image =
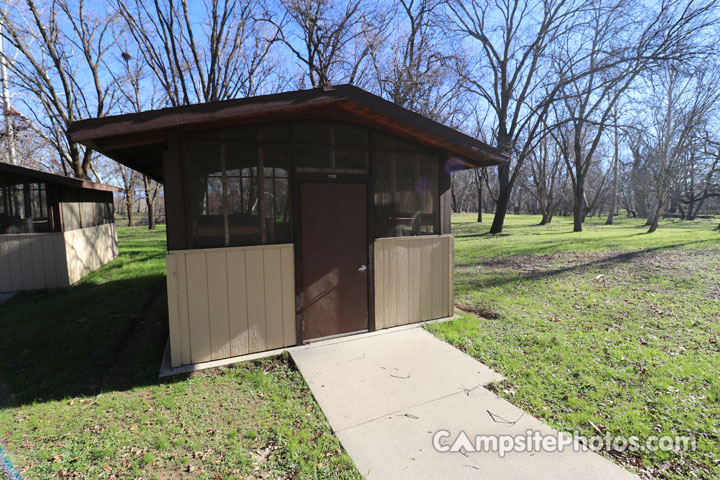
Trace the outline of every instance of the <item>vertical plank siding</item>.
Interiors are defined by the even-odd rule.
[[[380,329],[422,321],[451,316],[454,310],[453,297],[454,244],[452,235],[386,238],[378,239],[374,242],[375,259],[375,314],[376,328]]]
[[[115,224],[100,225],[63,232],[65,243],[65,256],[67,260],[67,271],[70,284],[75,284],[86,274],[101,267],[118,256],[118,244]]]
[[[295,345],[294,261],[293,244],[273,245],[201,250],[169,251],[167,256],[170,345],[171,363],[173,367]]]
[[[208,293],[210,328],[210,342],[213,361],[214,360],[231,356],[230,351],[229,306],[228,298],[229,294],[227,282],[227,261],[225,252],[207,253]]]
[[[191,320],[189,326],[191,341],[191,357],[192,363],[197,363],[213,360],[210,338],[209,296],[208,292],[210,288],[221,288],[222,284],[209,286],[207,274],[207,256],[203,255],[190,255],[186,257],[187,283],[187,289],[188,293],[187,302],[188,315]]]
[[[0,292],[8,292],[67,287],[77,282],[87,273],[98,268],[117,257],[118,253],[116,232],[114,223],[61,233],[5,234],[0,236]]]

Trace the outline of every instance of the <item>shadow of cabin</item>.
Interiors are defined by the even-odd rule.
[[[168,329],[164,275],[150,275],[96,284],[85,283],[63,290],[24,293],[0,305],[0,381],[13,406],[37,401],[42,402],[78,396],[94,395],[106,391],[126,390],[138,386],[158,383],[157,372],[167,339]],[[181,380],[176,376],[172,381]]]

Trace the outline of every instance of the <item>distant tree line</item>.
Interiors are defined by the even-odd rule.
[[[500,148],[512,159],[507,166],[454,173],[452,187],[454,209],[495,213],[490,232],[502,232],[506,212],[538,213],[546,224],[559,214],[573,215],[575,231],[581,231],[587,215],[607,214],[608,224],[619,211],[647,219],[650,232],[665,214],[691,219],[710,206],[717,210],[720,193],[720,55],[717,48],[720,13],[716,0],[662,0],[648,3],[635,0],[280,0],[271,3],[246,0],[110,0],[9,0],[0,11],[1,58],[7,70],[4,141],[5,161],[21,161],[79,177],[119,183],[129,191],[125,210],[131,213],[141,197],[151,213],[163,190],[153,181],[101,157],[70,139],[67,126],[77,119],[349,82]]]

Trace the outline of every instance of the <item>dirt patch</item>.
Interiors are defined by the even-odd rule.
[[[113,361],[102,381],[102,389],[116,388],[130,382],[133,375],[133,368],[137,367],[134,360],[146,343],[146,337],[150,334],[149,315],[152,308],[160,301],[165,301],[163,294],[166,288],[166,281],[158,281],[153,288],[140,313],[129,315],[131,323],[113,356]]]
[[[496,319],[501,318],[499,314],[483,306],[479,305],[456,304],[458,309],[464,312],[473,314],[479,317],[490,319]]]
[[[663,273],[685,278],[694,276],[701,272],[717,271],[717,267],[720,262],[720,252],[713,250],[687,250],[639,250],[635,251],[615,250],[599,252],[560,252],[549,255],[517,255],[508,257],[492,259],[482,263],[481,266],[495,270],[509,270],[526,274],[543,274],[555,270],[561,271],[567,269],[579,272],[592,268],[596,269],[611,268],[617,266],[631,266],[635,269],[653,273]]]

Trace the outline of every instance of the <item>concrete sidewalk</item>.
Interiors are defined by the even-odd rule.
[[[498,479],[637,480],[636,476],[593,452],[577,452],[570,448],[562,452],[512,452],[501,458],[495,453],[440,453],[433,448],[433,434],[440,430],[447,430],[450,436],[442,443],[450,443],[463,431],[473,441],[475,435],[488,434],[526,436],[528,429],[554,435],[554,430],[482,387],[489,383],[501,380],[502,376],[422,329],[405,327],[330,340],[290,349],[291,354],[340,440],[360,471],[370,479]]]

